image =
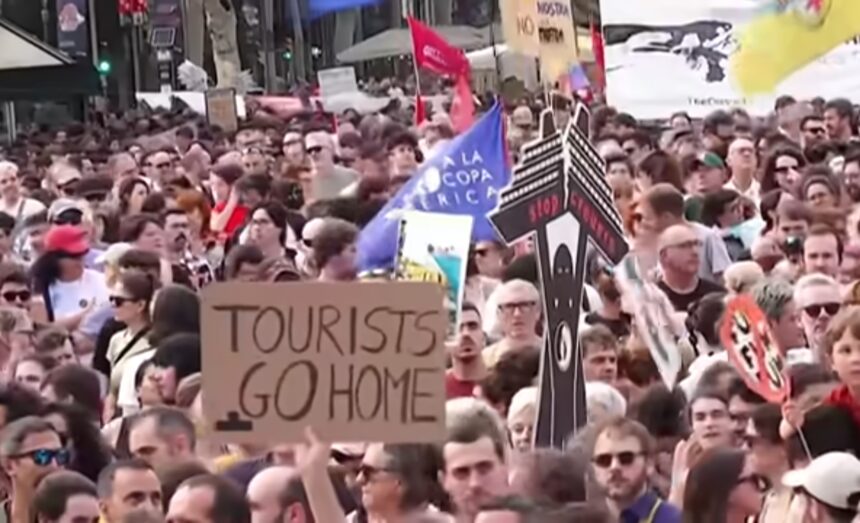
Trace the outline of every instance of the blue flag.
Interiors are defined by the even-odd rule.
[[[496,207],[498,193],[509,184],[510,174],[506,158],[502,120],[504,110],[497,104],[465,133],[457,137],[423,163],[414,175],[361,232],[358,242],[359,267],[362,271],[392,268],[398,240],[400,211],[409,210],[474,216],[472,241],[498,240],[497,234],[485,215]]]

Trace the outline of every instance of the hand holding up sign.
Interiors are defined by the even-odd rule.
[[[305,434],[306,443],[296,445],[296,462],[301,473],[311,510],[316,521],[344,522],[345,517],[330,478],[327,467],[331,450],[331,444],[320,440],[311,427],[305,427]]]

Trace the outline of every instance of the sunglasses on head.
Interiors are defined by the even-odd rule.
[[[3,299],[8,302],[13,302],[17,301],[21,302],[25,302],[31,299],[32,293],[28,290],[21,291],[9,291],[2,293]]]
[[[830,302],[832,303],[820,304],[815,304],[804,307],[803,310],[806,314],[813,318],[818,318],[821,314],[822,310],[829,316],[835,316],[839,311],[841,307],[841,303]]]
[[[59,466],[64,466],[68,464],[70,460],[70,452],[66,449],[37,449],[32,451],[12,456],[15,458],[23,458],[28,457],[38,466],[46,466],[53,462],[54,462]]]
[[[642,454],[641,452],[625,451],[618,453],[604,453],[595,455],[592,460],[595,465],[600,468],[609,468],[615,459],[617,459],[620,465],[625,467],[632,465],[637,458]]]

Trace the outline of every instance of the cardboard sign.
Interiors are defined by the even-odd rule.
[[[673,389],[683,364],[680,350],[678,346],[679,338],[672,329],[674,309],[662,291],[654,284],[644,279],[634,258],[629,255],[616,269],[616,280],[622,293],[625,310],[633,317],[633,326],[640,338],[647,347],[664,383],[669,390]]]
[[[303,430],[310,425],[326,441],[431,442],[445,440],[444,341],[446,317],[442,308],[443,296],[438,284],[387,281],[383,283],[296,283],[273,285],[246,283],[222,283],[204,288],[202,320],[204,412],[213,425],[213,435],[221,442],[271,444],[303,441]]]
[[[216,125],[228,132],[235,132],[238,128],[238,118],[235,89],[229,88],[219,88],[206,90],[205,97],[207,118],[210,125]]]
[[[404,281],[429,281],[441,285],[445,292],[445,300],[444,304],[448,317],[447,338],[452,339],[457,331],[465,287],[466,273],[472,229],[473,217],[466,215],[452,215],[414,211],[405,211],[401,219],[399,245],[395,265],[395,280]]]
[[[586,250],[589,241],[610,260],[617,262],[627,253],[627,245],[621,230],[621,220],[612,203],[611,191],[605,180],[602,161],[582,130],[587,127],[589,116],[584,107],[579,107],[578,117],[569,122],[563,134],[557,131],[551,110],[544,111],[541,120],[541,138],[524,146],[510,186],[501,192],[498,208],[490,217],[499,234],[509,244],[533,235],[540,276],[540,282],[547,325],[539,379],[540,399],[535,428],[535,445],[565,448],[571,435],[587,422],[584,383],[578,340],[578,331],[586,267]]]
[[[356,78],[355,69],[352,67],[338,67],[318,71],[317,76],[320,89],[320,97],[324,100],[339,95],[349,93],[355,93],[359,91]]]
[[[766,317],[753,299],[747,295],[739,295],[728,303],[720,333],[722,342],[728,352],[730,360],[736,368],[749,388],[771,403],[782,403],[789,395],[789,382],[782,373],[784,366],[783,357],[776,345]]]

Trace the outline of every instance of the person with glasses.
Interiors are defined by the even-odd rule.
[[[823,143],[827,140],[827,131],[822,117],[817,114],[811,114],[802,118],[800,125],[802,135],[801,142],[804,151],[809,150],[810,148]]]
[[[172,176],[173,172],[173,163],[169,154],[165,151],[156,150],[148,153],[143,157],[141,164],[143,174],[152,184],[156,188],[163,186]]]
[[[638,422],[625,417],[614,417],[604,421],[594,428],[593,446],[590,450],[590,458],[594,479],[599,491],[606,499],[606,503],[614,521],[657,523],[679,523],[682,518],[677,507],[659,498],[649,486],[649,471],[654,465],[655,444],[653,438],[646,428]]]
[[[311,190],[305,194],[306,199],[310,201],[335,198],[350,185],[358,180],[359,176],[357,172],[343,166],[335,164],[334,158],[335,152],[334,142],[330,134],[324,131],[316,131],[307,134],[305,138],[305,149],[310,160],[312,169]]]
[[[3,267],[3,271],[0,275],[0,304],[6,306],[15,307],[26,311],[30,310],[32,303],[32,293],[30,289],[30,280],[26,273],[17,266]]]
[[[0,442],[0,461],[11,483],[11,491],[9,499],[3,507],[10,521],[21,522],[32,521],[31,507],[37,486],[48,475],[65,467],[70,459],[69,451],[65,449],[58,434],[48,422],[38,417],[28,416],[12,422],[5,427]]]
[[[108,348],[106,357],[110,365],[110,391],[112,400],[118,398],[120,385],[125,373],[131,368],[128,364],[136,355],[152,352],[148,336],[151,327],[150,308],[158,283],[150,274],[136,270],[129,270],[120,274],[118,282],[111,291],[110,299],[115,320],[124,324],[125,328],[112,336]]]
[[[53,164],[49,169],[49,175],[48,180],[50,189],[61,196],[68,197],[73,197],[76,192],[78,183],[83,177],[79,169],[64,161],[60,161]]]
[[[21,192],[21,187],[19,179],[19,170],[17,165],[8,161],[0,161],[0,212],[4,213],[12,217],[18,222],[27,217],[38,213],[45,210],[45,205],[34,199],[24,197]]]
[[[754,471],[752,458],[744,451],[724,448],[707,452],[692,466],[686,479],[683,497],[683,522],[688,523],[745,523],[750,518],[758,516],[761,512],[764,494],[770,487],[768,480]]]
[[[97,481],[100,471],[114,459],[110,448],[102,437],[101,432],[88,410],[72,403],[65,403],[55,402],[47,405],[43,410],[41,416],[44,420],[48,421],[60,437],[63,444],[69,451],[69,461],[66,467],[67,469],[81,474],[92,481]]]
[[[677,312],[687,312],[689,306],[708,294],[715,292],[726,292],[722,286],[699,276],[701,251],[703,244],[697,233],[690,225],[683,224],[669,226],[660,236],[658,243],[658,252],[661,275],[657,285],[664,292]]]
[[[822,352],[825,334],[833,318],[839,311],[841,307],[841,296],[839,284],[832,278],[823,274],[809,274],[799,279],[795,286],[794,297],[797,308],[801,311],[800,320],[807,342],[817,361],[826,362],[822,357]]]
[[[799,195],[802,178],[801,170],[806,166],[807,162],[802,152],[795,147],[782,145],[774,149],[764,162],[761,183],[761,195],[775,189],[780,189],[796,197]]]
[[[485,349],[482,354],[487,369],[494,367],[503,355],[509,352],[525,350],[534,350],[542,345],[538,330],[538,326],[542,316],[542,310],[539,291],[534,285],[524,280],[515,279],[506,282],[497,288],[490,301],[494,295],[497,306],[496,313],[498,325],[503,337],[498,341]]]

